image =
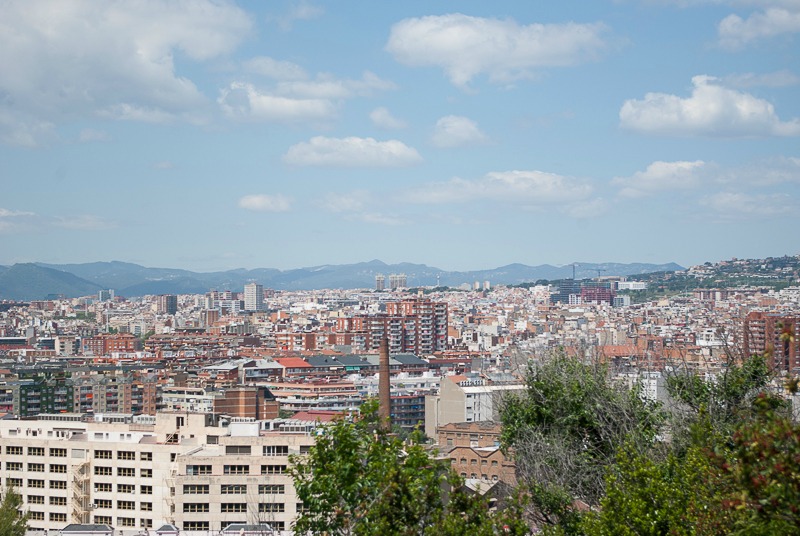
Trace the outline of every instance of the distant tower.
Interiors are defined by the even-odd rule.
[[[385,276],[382,274],[377,274],[375,277],[375,290],[379,291],[383,291],[385,288]]]
[[[262,285],[257,283],[249,283],[244,286],[244,309],[247,311],[260,311],[264,310],[264,290]]]
[[[160,295],[157,300],[157,310],[158,314],[176,315],[178,306],[177,296],[172,294],[166,294],[164,295]]]
[[[388,337],[384,336],[380,345],[379,370],[379,411],[380,425],[387,430],[391,430],[391,408],[390,385],[390,369],[389,346]]]

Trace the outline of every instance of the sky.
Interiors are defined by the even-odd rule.
[[[115,260],[198,271],[266,267],[285,269],[373,260],[422,263],[446,270],[486,269],[512,263],[635,262],[694,264],[733,258],[756,258],[800,253],[800,0],[431,1],[183,1],[4,0],[0,2],[0,265],[22,262],[71,263]]]

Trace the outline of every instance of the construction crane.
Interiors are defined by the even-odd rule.
[[[601,277],[601,274],[607,271],[606,269],[602,269],[598,268],[596,270],[598,274],[598,279],[602,278]]]

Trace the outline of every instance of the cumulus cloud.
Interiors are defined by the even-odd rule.
[[[387,108],[383,107],[377,107],[370,114],[370,118],[374,125],[380,128],[387,129],[401,129],[407,126],[406,122],[393,116]]]
[[[535,207],[555,203],[566,203],[584,201],[590,196],[593,190],[590,185],[578,179],[540,171],[524,171],[515,170],[503,172],[492,172],[479,179],[463,179],[457,177],[445,182],[433,183],[407,193],[406,198],[409,202],[431,204],[456,203],[472,202],[477,200],[507,202],[530,207]]]
[[[456,13],[405,19],[393,25],[386,48],[398,62],[412,66],[434,66],[442,68],[452,83],[458,86],[467,86],[474,77],[485,73],[493,83],[503,83],[532,76],[533,70],[544,67],[572,65],[596,58],[607,46],[604,36],[608,30],[602,23],[580,24],[576,23],[519,25],[516,21],[474,17]]]
[[[738,192],[721,192],[702,199],[700,204],[710,210],[717,219],[724,221],[735,220],[766,219],[793,213],[795,204],[791,199],[789,195],[781,193],[771,194],[750,194]]]
[[[0,208],[0,218],[24,217],[25,216],[34,216],[36,213],[25,211],[20,211],[12,210],[4,208]]]
[[[359,96],[367,96],[376,91],[390,90],[396,88],[395,84],[367,71],[363,75],[361,79],[340,79],[326,73],[322,73],[311,79],[288,66],[279,66],[264,62],[265,58],[260,58],[260,64],[266,72],[272,65],[274,77],[283,77],[270,87],[259,87],[250,82],[234,81],[228,87],[221,90],[218,102],[224,113],[231,119],[246,121],[302,122],[307,121],[317,122],[332,119],[336,114],[339,105],[343,100]]]
[[[240,198],[238,203],[239,207],[247,210],[265,212],[286,212],[290,210],[291,202],[289,198],[280,194],[271,195],[259,194],[250,194]]]
[[[621,187],[620,195],[624,197],[641,197],[668,190],[689,189],[696,187],[700,181],[700,175],[705,168],[705,162],[699,161],[677,161],[671,162],[657,161],[650,164],[644,171],[640,171],[629,177],[616,177],[611,183]]]
[[[188,0],[184,2],[109,2],[44,0],[33,3],[22,0],[12,0],[3,3],[0,31],[0,66],[0,119],[1,137],[5,142],[36,146],[58,124],[67,120],[97,116],[136,121],[199,120],[207,101],[192,81],[176,72],[174,56],[179,54],[192,62],[206,61],[231,52],[250,31],[251,21],[244,11],[232,4],[203,0]]]
[[[15,232],[23,226],[22,222],[29,220],[37,214],[27,211],[14,210],[0,207],[0,234],[10,233]]]
[[[736,14],[732,14],[724,18],[718,25],[718,32],[720,45],[729,49],[738,49],[758,40],[772,38],[780,35],[800,32],[800,6],[794,1],[791,6],[781,7],[768,7],[767,9],[750,14],[747,18],[743,18]]]
[[[370,138],[349,137],[345,138],[334,138],[317,136],[306,142],[302,142],[290,147],[283,158],[285,162],[292,165],[307,166],[373,167],[392,167],[413,165],[419,163],[422,159],[416,150],[397,140],[380,141]]]
[[[222,90],[218,102],[225,114],[232,119],[244,121],[260,121],[293,122],[329,120],[336,115],[336,108],[332,102],[326,99],[308,98],[293,98],[260,92],[253,84],[239,82],[232,82],[229,87]]]
[[[760,187],[784,184],[800,184],[800,158],[779,156],[758,161],[740,167],[722,170],[717,177],[718,183]]]
[[[449,148],[486,143],[488,140],[487,136],[480,130],[476,122],[468,118],[460,116],[450,115],[440,118],[437,122],[431,140],[434,146],[442,148]]]
[[[624,103],[619,114],[622,127],[646,133],[691,136],[695,135],[729,137],[772,136],[800,136],[800,118],[782,122],[777,115],[772,104],[747,93],[727,88],[717,84],[715,78],[702,75],[692,78],[694,87],[691,96],[687,98],[661,93],[648,93],[643,100],[629,100]]]

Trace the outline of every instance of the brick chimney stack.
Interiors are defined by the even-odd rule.
[[[381,423],[387,430],[391,428],[391,421],[390,406],[391,402],[390,395],[390,372],[389,343],[388,338],[384,337],[381,342],[380,347],[379,372],[379,415]]]

